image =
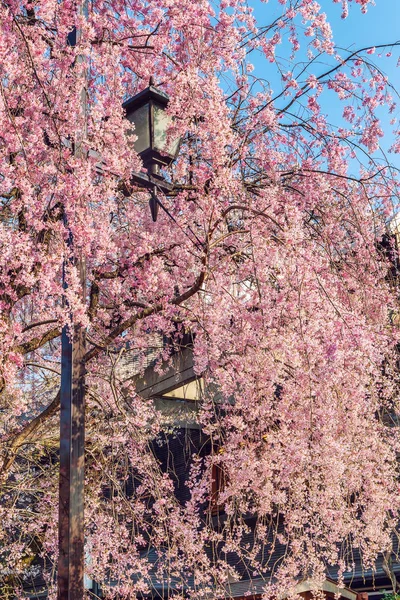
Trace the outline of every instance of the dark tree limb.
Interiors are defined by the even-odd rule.
[[[33,338],[29,341],[18,345],[13,348],[13,351],[22,354],[26,354],[35,350],[41,347],[50,341],[60,336],[62,331],[58,328],[53,328],[41,336]]]

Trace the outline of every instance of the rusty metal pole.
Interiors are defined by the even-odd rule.
[[[84,454],[85,432],[85,366],[84,359],[86,344],[84,327],[73,323],[72,327],[64,326],[61,338],[61,353],[60,428],[60,468],[59,491],[59,552],[57,582],[57,600],[84,600],[84,566],[85,562],[84,543]],[[68,260],[78,270],[83,304],[86,300],[86,267],[85,258],[81,249],[75,247],[71,232],[69,232],[68,248],[71,254]],[[83,152],[82,144],[86,136],[87,97],[86,82],[80,92],[80,104],[82,113],[77,126],[74,150],[75,156],[82,158]],[[82,0],[78,10],[80,15],[87,16],[87,0]],[[66,274],[67,259],[65,260],[63,271],[63,288],[67,289]],[[82,32],[77,28],[74,38],[73,45],[81,39]],[[79,55],[75,62],[80,63],[86,59]]]

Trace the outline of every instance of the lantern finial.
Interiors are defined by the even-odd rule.
[[[155,187],[153,187],[153,188],[149,202],[150,209],[152,217],[153,222],[157,221],[158,212],[159,208],[159,202],[157,196],[156,197]]]

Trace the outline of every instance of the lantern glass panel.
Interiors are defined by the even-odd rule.
[[[165,107],[158,104],[154,103],[153,107],[154,113],[154,148],[159,151],[164,152],[175,157],[178,151],[179,139],[170,140],[167,145],[168,129],[172,121],[171,117],[165,112]]]
[[[131,133],[137,136],[134,146],[135,151],[139,154],[149,148],[150,148],[150,135],[149,112],[149,103],[140,106],[127,115],[128,120],[135,125],[135,129]]]

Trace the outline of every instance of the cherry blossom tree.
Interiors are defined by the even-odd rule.
[[[374,60],[373,52],[396,53],[397,43],[351,51],[339,50],[323,10],[314,0],[272,0],[264,6],[265,23],[258,23],[244,0],[91,0],[87,16],[80,16],[75,2],[2,0],[0,19],[0,357],[1,459],[0,546],[2,586],[14,597],[38,554],[47,559],[49,598],[54,598],[54,572],[57,562],[58,469],[57,454],[61,328],[71,319],[87,329],[86,533],[89,576],[102,583],[106,599],[148,592],[153,577],[185,595],[222,597],[225,583],[239,576],[225,558],[231,552],[248,565],[252,576],[266,576],[266,594],[289,591],[300,576],[322,581],[327,563],[337,566],[340,580],[352,565],[352,548],[362,553],[364,565],[373,565],[378,552],[390,553],[400,502],[397,461],[399,436],[394,424],[398,401],[397,345],[399,335],[394,243],[381,244],[398,207],[397,169],[378,151],[383,132],[378,116],[395,112],[396,92]],[[197,418],[212,451],[191,455],[187,481],[188,499],[184,504],[175,498],[173,471],[162,472],[153,447],[175,433],[152,402],[136,395],[134,381],[118,368],[127,348],[134,354],[140,372],[149,353],[159,366],[186,332],[193,336],[194,365],[205,384]],[[131,174],[142,169],[122,107],[123,101],[148,85],[150,75],[170,97],[170,136],[182,136],[181,152],[170,173],[176,192],[160,199],[167,211],[153,224],[148,207],[148,192],[132,183]],[[209,512],[211,474],[217,466],[225,475],[218,502],[224,506],[225,519],[215,528]],[[62,264],[79,251],[87,260],[87,297],[82,303],[74,261],[68,263],[66,292],[62,286]],[[326,95],[344,110],[342,121],[331,126]],[[341,1],[344,19],[349,9],[365,12],[371,0]],[[279,59],[279,46],[291,47],[291,67]],[[66,43],[73,26],[81,32],[75,47]],[[251,546],[244,544],[249,526],[244,516],[253,518]],[[271,564],[277,546],[286,547],[282,561]],[[139,482],[132,494],[125,487],[130,476]],[[400,150],[394,119],[393,156]],[[158,562],[150,561],[146,548],[154,549]],[[69,231],[74,237],[74,251],[68,244]]]

